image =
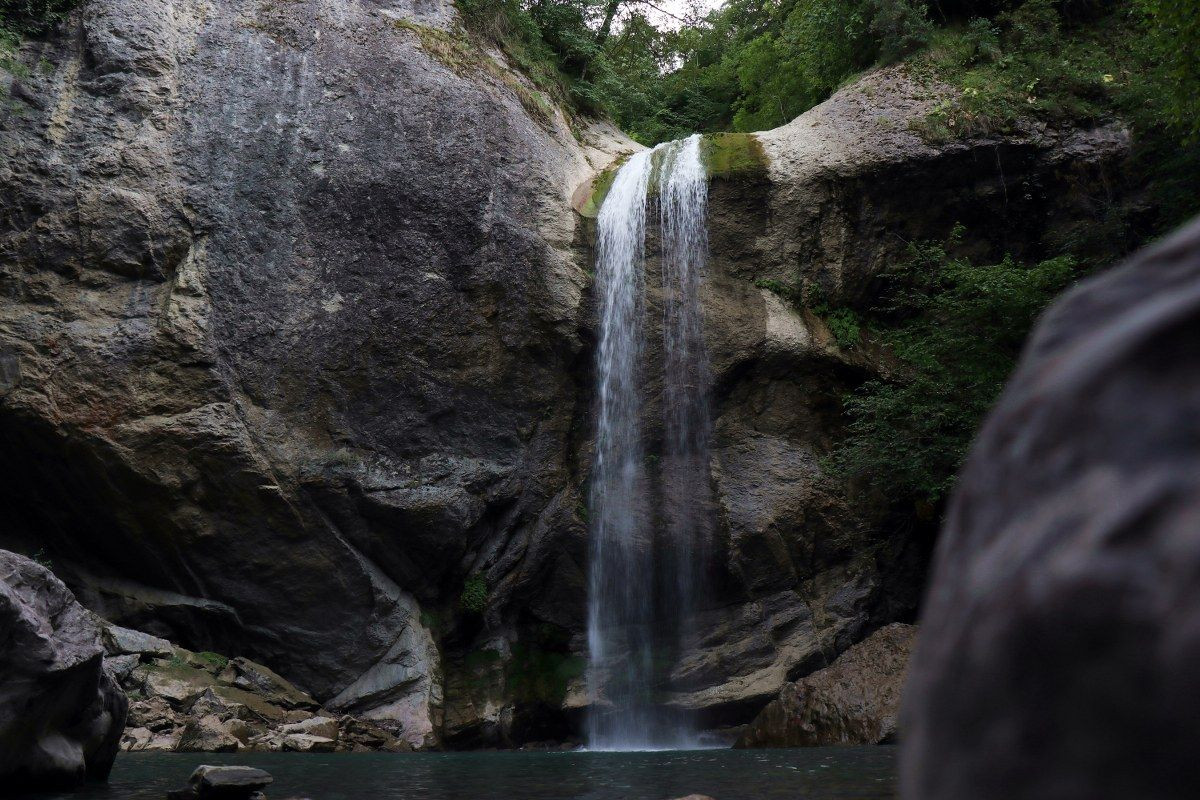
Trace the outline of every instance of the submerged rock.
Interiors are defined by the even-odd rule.
[[[0,784],[6,789],[22,786],[37,789],[108,777],[128,711],[125,696],[104,669],[100,629],[93,616],[78,603],[70,591],[46,568],[23,556],[0,550]]]
[[[875,744],[892,740],[896,734],[902,687],[916,630],[912,625],[895,623],[879,630],[841,655],[832,665],[784,687],[777,698],[769,703],[742,734],[734,746],[739,748],[817,746],[843,744]]]
[[[1053,798],[1116,800],[1200,797],[1200,661],[1200,220],[1124,265],[1087,281],[1053,305],[1038,325],[1012,378],[974,443],[946,517],[904,707],[901,770],[901,796],[914,800]]]
[[[264,770],[245,766],[221,766],[201,765],[192,774],[187,788],[167,793],[168,800],[260,800],[266,800],[261,791],[273,782],[273,777]]]

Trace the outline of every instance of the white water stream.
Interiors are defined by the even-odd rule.
[[[711,518],[708,469],[710,429],[708,397],[710,382],[698,289],[707,259],[707,174],[702,160],[700,135],[634,154],[619,170],[598,215],[596,278],[600,303],[596,443],[590,494],[591,542],[589,596],[588,747],[597,751],[696,748],[696,735],[684,716],[662,703],[662,686],[672,661],[694,633],[691,622],[701,597]],[[657,204],[662,282],[662,355],[653,365],[647,363],[646,264],[647,207]],[[659,367],[662,372],[662,429],[660,453],[648,453],[645,415],[647,379]]]

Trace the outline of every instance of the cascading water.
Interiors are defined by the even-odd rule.
[[[593,701],[587,729],[589,748],[602,751],[696,747],[696,735],[687,723],[655,701],[655,689],[665,664],[689,638],[709,531],[708,448],[710,432],[708,402],[709,372],[701,325],[699,285],[707,257],[707,175],[701,159],[701,139],[698,135],[634,154],[618,172],[598,216],[596,279],[600,302],[596,446],[589,503],[592,523],[589,598],[589,693]],[[644,362],[646,229],[648,194],[658,196],[663,302],[663,431],[660,475],[649,469],[643,427],[643,381],[648,365]],[[655,476],[662,503],[651,503]]]

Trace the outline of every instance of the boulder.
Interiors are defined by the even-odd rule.
[[[166,640],[143,632],[109,623],[103,623],[102,634],[105,650],[110,656],[120,656],[130,654],[138,656],[159,657],[167,658],[173,654],[173,646]]]
[[[254,693],[270,703],[285,709],[295,709],[314,710],[320,707],[314,699],[268,668],[240,656],[230,660],[218,677],[222,683]]]
[[[337,748],[337,742],[332,738],[302,733],[291,733],[281,735],[281,747],[284,751],[299,752],[334,752]]]
[[[128,708],[124,694],[104,669],[100,630],[94,618],[75,599],[71,592],[47,569],[26,557],[0,550],[0,687],[0,783],[6,787],[44,788],[106,778],[115,759]]]
[[[131,674],[140,662],[140,656],[136,654],[129,654],[107,657],[104,658],[104,667],[118,683],[123,683]]]
[[[176,752],[237,752],[241,747],[241,742],[234,736],[223,722],[214,715],[208,715],[197,719],[191,719],[184,727],[176,748]]]
[[[750,724],[734,745],[739,748],[817,746],[847,744],[874,744],[890,741],[895,737],[902,687],[916,630],[912,625],[894,623],[883,628],[847,650],[829,666],[784,687],[777,698],[771,701]]]
[[[337,739],[339,728],[338,720],[328,717],[314,716],[302,721],[283,725],[279,727],[280,733],[291,734],[306,734],[333,739]]]
[[[273,780],[272,776],[263,770],[246,766],[219,766],[201,765],[194,771],[189,780],[189,785],[184,789],[168,793],[168,800],[251,800],[256,797],[262,797],[262,792]]]
[[[1200,797],[1200,669],[1200,287],[1200,225],[1200,219],[1128,263],[1084,282],[1057,302],[1040,320],[1005,391],[979,433],[959,479],[943,527],[902,716],[901,795],[910,800],[998,800],[1012,798],[1167,799]]]

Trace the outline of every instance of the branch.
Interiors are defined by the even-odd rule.
[[[635,4],[645,5],[665,15],[685,24],[690,24],[690,20],[679,16],[662,8],[649,0],[628,0],[628,3]]]

